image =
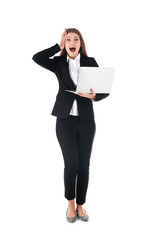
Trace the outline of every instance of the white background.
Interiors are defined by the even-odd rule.
[[[141,138],[142,134],[141,97],[141,82],[142,78],[141,67],[142,44],[141,29],[141,12],[140,1],[123,0],[73,1],[42,1],[25,1],[5,1],[0,6],[1,37],[0,52],[0,67],[1,71],[0,82],[0,211],[1,228],[0,235],[2,240],[9,239],[31,240],[60,239],[91,239],[102,240],[133,239],[142,240],[141,228],[142,224],[142,169]],[[102,101],[93,103],[97,129],[92,152],[90,170],[90,179],[87,197],[87,201],[84,206],[90,216],[90,221],[86,223],[78,221],[73,224],[66,222],[65,214],[67,207],[67,201],[64,197],[63,172],[64,167],[62,154],[57,140],[55,131],[56,117],[50,115],[55,101],[58,88],[58,82],[55,75],[34,63],[32,56],[37,52],[60,42],[61,35],[65,28],[75,27],[80,30],[85,40],[88,56],[94,57],[100,66],[117,68],[111,95]]]

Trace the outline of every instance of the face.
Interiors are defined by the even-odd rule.
[[[78,34],[71,32],[67,34],[65,42],[65,48],[70,58],[75,59],[77,56],[79,52],[81,46],[81,42],[79,37]]]

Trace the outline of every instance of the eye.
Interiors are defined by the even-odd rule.
[[[70,39],[65,39],[68,41],[70,41]]]
[[[78,41],[77,37],[75,40],[76,41]]]

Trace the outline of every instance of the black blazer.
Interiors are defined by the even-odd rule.
[[[75,90],[77,88],[76,87],[73,81],[70,76],[69,72],[69,68],[67,60],[67,56],[66,54],[62,56],[56,56],[52,58],[50,58],[60,51],[61,51],[59,44],[55,44],[55,45],[49,48],[39,52],[35,54],[32,58],[36,63],[45,68],[51,71],[56,75],[59,82],[59,90],[57,94],[56,99],[51,115],[63,118],[68,118],[74,99],[76,98],[77,102],[80,119],[84,119],[85,120],[90,119],[94,119],[94,115],[93,106],[92,102],[98,101],[108,96],[110,94],[96,94],[96,96],[94,100],[93,100],[65,91],[65,89],[71,90]],[[98,67],[98,65],[94,58],[90,57],[87,57],[81,54],[80,62],[80,66],[87,66]]]

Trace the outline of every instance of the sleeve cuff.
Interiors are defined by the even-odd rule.
[[[57,43],[55,45],[57,51],[61,51],[60,45]]]

